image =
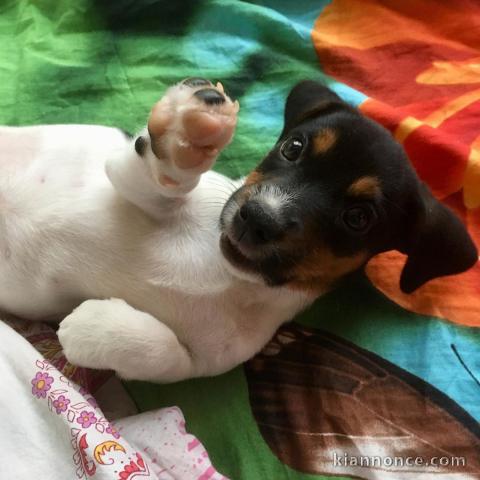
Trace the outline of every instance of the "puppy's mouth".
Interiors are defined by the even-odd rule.
[[[234,266],[242,270],[255,271],[257,270],[255,263],[255,259],[251,256],[251,252],[247,252],[238,241],[234,239],[227,233],[223,232],[220,238],[220,248],[225,258]]]
[[[258,189],[253,191],[247,184],[235,192],[226,203],[220,217],[220,248],[227,262],[237,270],[262,277],[268,283],[275,283],[271,278],[274,271],[278,270],[280,264],[284,262],[285,253],[281,246],[286,234],[287,229],[283,223],[280,211],[281,202],[267,193],[263,195]]]
[[[223,255],[231,265],[240,270],[261,275],[262,263],[269,255],[272,245],[252,241],[252,234],[251,229],[242,219],[240,212],[242,203],[237,200],[237,193],[236,191],[225,205],[220,218],[220,228],[221,232],[220,241],[220,247]]]

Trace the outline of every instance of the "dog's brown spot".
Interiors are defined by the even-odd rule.
[[[261,183],[263,176],[259,171],[255,170],[249,174],[245,180],[245,185],[248,186],[256,184]]]
[[[352,196],[375,197],[381,193],[380,182],[377,177],[365,176],[360,178],[355,181],[349,186],[347,190],[347,194]]]
[[[288,285],[295,289],[314,292],[323,292],[329,290],[341,277],[358,269],[368,260],[369,256],[364,250],[351,256],[344,256],[340,257],[335,255],[327,246],[314,248],[312,254],[306,256],[303,261],[296,265],[292,273],[293,280]]]
[[[325,153],[333,147],[337,140],[337,134],[333,129],[327,128],[322,130],[314,137],[313,141],[314,153],[319,154]]]

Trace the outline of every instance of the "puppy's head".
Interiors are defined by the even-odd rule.
[[[474,264],[478,258],[476,249],[463,225],[453,213],[436,200],[416,176],[403,150],[388,131],[345,103],[334,93],[322,85],[310,80],[297,85],[291,92],[286,103],[284,128],[277,143],[262,162],[247,178],[244,185],[231,196],[221,215],[221,246],[224,256],[236,269],[259,275],[268,285],[288,285],[294,288],[321,292],[329,288],[339,279],[360,268],[374,255],[387,250],[396,249],[409,255],[399,283],[403,292],[411,292],[432,278],[461,272]]]

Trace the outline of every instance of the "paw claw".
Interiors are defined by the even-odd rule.
[[[212,85],[211,82],[204,78],[200,77],[189,77],[182,81],[181,84],[184,85],[191,87],[208,86]]]

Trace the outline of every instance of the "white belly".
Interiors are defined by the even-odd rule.
[[[60,316],[88,298],[120,297],[133,302],[143,295],[166,296],[166,302],[173,291],[189,294],[217,293],[229,287],[231,277],[225,270],[219,250],[217,224],[220,211],[232,188],[219,184],[221,176],[211,172],[205,175],[200,186],[184,201],[171,206],[175,211],[175,221],[157,222],[117,195],[104,171],[105,163],[109,156],[122,154],[128,140],[121,131],[105,127],[69,125],[43,127],[0,128],[0,309],[30,318]],[[179,222],[179,214],[188,217]]]

